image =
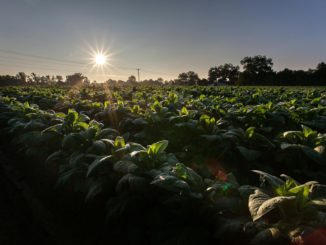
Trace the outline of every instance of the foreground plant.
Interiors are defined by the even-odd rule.
[[[261,171],[255,170],[253,171],[261,176],[262,186],[261,188],[257,188],[254,193],[250,195],[248,205],[253,222],[263,222],[269,226],[268,230],[270,231],[271,238],[275,239],[279,237],[281,233],[285,233],[295,244],[299,241],[304,241],[306,234],[314,230],[323,229],[326,225],[326,194],[326,186],[320,185],[317,181],[312,181],[300,184],[289,176],[285,175],[281,175],[282,179]]]

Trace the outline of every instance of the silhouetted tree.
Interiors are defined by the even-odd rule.
[[[198,83],[199,79],[199,78],[198,74],[193,71],[189,71],[186,73],[180,73],[176,81],[176,84],[181,85],[194,85]]]
[[[117,85],[117,81],[113,79],[108,79],[105,83],[110,86],[116,86]]]
[[[161,84],[163,84],[164,83],[164,79],[160,77],[156,80],[156,81]]]
[[[240,62],[246,72],[254,74],[265,73],[272,72],[273,63],[271,58],[267,58],[266,56],[256,55],[258,56],[251,57],[247,57],[243,58]]]
[[[273,82],[275,78],[275,74],[272,69],[273,65],[272,59],[265,56],[259,55],[252,57],[247,57],[243,58],[240,62],[243,67],[244,71],[240,74],[239,79],[239,83],[242,84],[248,84],[259,83],[264,84],[273,83]]]
[[[221,82],[226,82],[230,84],[234,84],[238,79],[239,73],[239,66],[235,66],[230,63],[226,63],[226,64],[218,66],[219,67],[213,67],[209,69],[209,81],[213,82],[214,84],[216,81]]]
[[[58,83],[63,83],[63,76],[61,75],[56,75],[56,79]]]
[[[45,83],[51,83],[52,82],[51,77],[50,75],[47,75],[45,76],[46,80],[45,78]]]
[[[90,79],[89,80],[86,76],[83,82],[84,85],[90,85],[91,82]]]
[[[20,79],[23,84],[27,83],[27,76],[24,72],[20,72],[17,74],[17,78]]]
[[[177,79],[176,82],[178,85],[187,85],[188,78],[187,73],[184,72],[179,74]]]
[[[32,81],[37,84],[39,84],[41,81],[40,75],[39,77],[36,73],[32,72],[31,75]]]
[[[211,84],[209,80],[204,78],[202,80],[201,78],[198,82],[198,85],[203,86],[207,86]]]
[[[315,71],[313,77],[314,75],[314,81],[315,79],[318,84],[319,85],[326,85],[326,64],[323,62],[322,62],[318,64]]]
[[[218,78],[218,70],[217,72],[218,68],[216,66],[215,67],[211,67],[208,72],[208,80],[210,83],[214,83],[217,82]]]
[[[284,69],[284,70],[277,72],[276,77],[276,82],[281,85],[287,85],[291,83],[295,82],[294,79],[294,72],[291,70],[287,68]]]
[[[146,79],[139,83],[140,84],[142,84],[152,86],[163,85],[163,81],[165,81],[161,78],[159,78],[156,80],[150,79]]]
[[[21,85],[22,83],[20,78],[17,78],[17,76],[3,75],[4,76],[0,76],[0,86],[6,86]]]
[[[135,76],[133,75],[132,75],[128,77],[127,82],[128,83],[136,83],[137,81]]]
[[[303,70],[296,70],[294,71],[293,72],[293,80],[295,82],[289,85],[312,85],[310,80],[311,78],[310,73]]]
[[[67,75],[66,78],[67,84],[71,86],[79,85],[83,84],[83,81],[87,78],[80,73],[75,73],[72,75]]]

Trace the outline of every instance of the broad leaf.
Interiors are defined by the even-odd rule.
[[[146,190],[149,183],[147,179],[146,178],[129,173],[125,175],[119,180],[119,181],[116,187],[116,191],[119,192],[128,191],[126,190],[137,192],[142,192]]]
[[[182,107],[181,111],[180,112],[181,117],[182,116],[186,116],[189,115],[189,112],[186,107]]]
[[[249,210],[251,214],[253,221],[256,221],[264,216],[268,213],[279,207],[279,205],[280,205],[287,202],[295,201],[296,197],[294,196],[279,196],[271,198],[270,197],[270,196],[256,189],[255,193],[249,196]]]
[[[156,155],[160,153],[165,152],[163,151],[167,148],[168,144],[168,141],[167,140],[163,140],[152,144],[148,147],[148,151],[147,149],[148,154],[152,155]]]
[[[131,173],[137,170],[138,167],[134,162],[126,160],[122,160],[115,163],[114,162],[113,169],[117,172],[126,174],[127,173]]]
[[[188,193],[190,192],[190,188],[186,181],[181,180],[173,175],[162,173],[154,178],[154,180],[150,183],[164,189],[170,191],[177,193],[184,192]]]
[[[107,156],[104,157],[100,158],[99,158],[95,160],[89,165],[87,173],[87,177],[90,176],[100,169],[109,164],[112,164],[113,158],[113,156],[111,155]]]
[[[253,221],[255,221],[260,218],[257,214],[260,207],[265,201],[270,199],[271,197],[258,189],[256,189],[254,194],[252,194],[249,196],[248,205],[249,210],[252,217]]]
[[[262,182],[264,183],[266,180],[270,186],[274,189],[275,189],[284,184],[284,181],[281,179],[277,177],[262,171],[258,170],[252,170],[252,172],[259,174]]]
[[[174,166],[173,171],[176,175],[178,177],[184,180],[191,185],[195,187],[199,188],[203,186],[203,181],[201,177],[195,171],[190,168],[186,167],[185,165],[181,163],[177,163],[175,167]]]
[[[117,136],[115,139],[114,143],[114,147],[117,148],[122,148],[126,146],[126,144],[124,138],[120,136]]]
[[[248,161],[253,161],[258,159],[262,154],[261,152],[254,150],[249,149],[243,146],[237,146],[237,148],[243,157]]]

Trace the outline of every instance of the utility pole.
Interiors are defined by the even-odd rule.
[[[137,70],[138,74],[138,82],[140,82],[140,72],[139,74],[140,68],[135,69]]]

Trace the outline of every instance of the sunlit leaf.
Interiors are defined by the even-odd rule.
[[[117,148],[122,148],[126,146],[126,144],[124,138],[120,136],[117,136],[115,139],[114,143],[114,147]]]
[[[163,140],[152,144],[148,147],[148,151],[147,149],[148,154],[152,155],[156,155],[160,153],[165,152],[163,151],[167,148],[168,144],[168,141],[167,140]]]

